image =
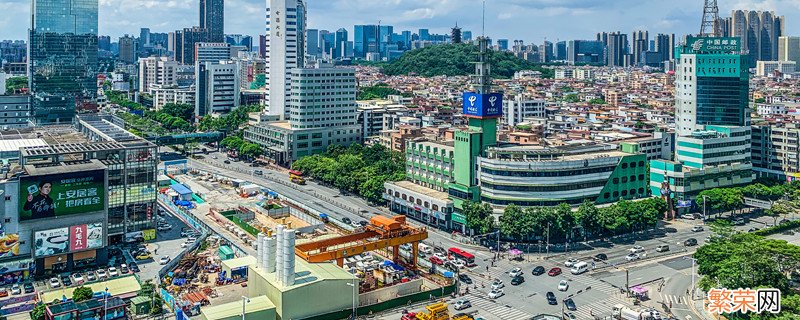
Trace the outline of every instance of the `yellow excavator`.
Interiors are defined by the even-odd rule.
[[[443,302],[439,302],[426,306],[427,313],[422,312],[414,314],[412,313],[407,314],[402,317],[402,320],[475,320],[471,316],[464,314],[460,314],[450,317],[447,304]]]

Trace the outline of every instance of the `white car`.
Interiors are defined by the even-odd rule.
[[[502,280],[497,279],[492,283],[491,287],[493,291],[494,290],[500,289],[504,287],[504,284]]]
[[[455,310],[462,310],[471,307],[471,304],[469,300],[465,299],[462,299],[455,302],[454,307]]]
[[[52,288],[57,288],[61,287],[61,284],[58,279],[54,277],[49,280],[49,284],[51,287]]]
[[[100,279],[104,279],[108,277],[106,270],[102,269],[98,269],[96,272],[98,278]]]
[[[115,277],[119,275],[118,270],[114,267],[113,266],[108,268],[108,273],[110,277]]]
[[[645,250],[643,246],[637,245],[633,247],[628,250],[632,253],[635,253],[644,252]]]
[[[491,299],[496,299],[504,295],[504,293],[502,289],[494,289],[488,293],[488,297]]]
[[[22,289],[19,284],[14,284],[11,288],[11,294],[16,295],[20,294],[22,293]]]
[[[695,220],[695,218],[696,218],[694,214],[684,214],[680,216],[682,219],[691,220]]]
[[[518,268],[515,268],[509,272],[509,276],[510,276],[513,278],[523,274],[523,272],[521,268],[517,267]]]
[[[463,269],[466,265],[462,260],[456,259],[454,260],[452,260],[451,263],[459,269]]]
[[[71,276],[73,283],[78,284],[79,284],[83,283],[84,279],[81,273],[73,273]]]
[[[161,224],[163,225],[159,225],[157,228],[158,231],[168,231],[172,229],[172,226],[168,224]]]
[[[569,268],[573,266],[575,264],[579,262],[579,260],[574,258],[570,258],[572,259],[568,259],[565,263],[565,266]]]
[[[569,287],[567,280],[561,280],[558,285],[558,290],[561,291],[567,291]]]
[[[440,252],[436,252],[435,254],[434,252],[434,256],[444,261],[448,260],[448,258],[446,254]]]
[[[627,261],[632,261],[640,259],[640,256],[638,254],[634,253],[631,253],[627,255],[626,258]]]
[[[159,264],[161,265],[165,265],[170,262],[170,257],[166,255],[164,256],[162,256],[159,260]]]

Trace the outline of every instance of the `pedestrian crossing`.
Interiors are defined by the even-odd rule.
[[[687,305],[688,300],[688,296],[669,295],[667,294],[660,294],[661,296],[661,302],[663,302],[668,305],[672,302],[673,306],[678,305]]]
[[[572,279],[574,284],[576,282],[584,286],[584,290],[589,287],[592,289],[586,290],[596,292],[598,291],[608,295],[620,294],[620,289],[613,286],[608,283],[604,282],[592,277],[584,275],[570,275],[566,276]]]
[[[479,309],[478,315],[487,318],[481,311],[487,312],[493,316],[503,320],[524,320],[531,319],[533,316],[517,309],[498,303],[489,300],[481,296],[480,296],[471,293],[469,299],[473,307]]]
[[[618,295],[614,296],[610,296],[605,299],[593,302],[587,305],[577,305],[577,311],[564,311],[566,312],[570,312],[576,315],[577,319],[594,319],[594,317],[602,318],[611,314],[612,307],[617,304],[629,304],[629,301],[625,301],[621,296]]]

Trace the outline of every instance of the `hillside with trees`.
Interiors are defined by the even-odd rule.
[[[427,77],[436,76],[463,76],[475,73],[475,67],[473,62],[477,60],[478,49],[476,45],[468,44],[442,44],[409,51],[395,60],[385,64],[379,64],[384,74],[391,75],[404,75],[412,73]],[[540,65],[519,58],[508,52],[500,52],[489,50],[489,60],[492,65],[492,76],[510,79],[516,71],[525,70],[534,70],[542,72],[544,78],[552,78],[554,71],[550,69],[545,69]]]

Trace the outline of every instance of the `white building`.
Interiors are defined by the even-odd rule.
[[[227,113],[239,106],[239,92],[240,94],[238,71],[236,64],[230,61],[221,61],[217,62],[204,62],[198,65],[196,84],[195,113],[196,116],[203,116],[207,114],[214,114]]]
[[[760,116],[775,115],[783,115],[787,114],[786,106],[779,104],[757,104],[756,107],[757,112]]]
[[[227,60],[231,59],[231,48],[229,44],[225,43],[204,43],[197,43],[195,47],[195,54],[196,56],[195,65],[210,61],[213,62],[223,60]]]
[[[555,79],[568,79],[573,78],[573,70],[571,69],[567,69],[563,68],[561,69],[556,69],[555,72]]]
[[[175,85],[177,80],[176,73],[179,63],[166,57],[148,57],[139,59],[139,74],[138,72],[139,88],[140,92],[149,93],[153,85],[166,86]]]
[[[796,63],[800,63],[800,37],[792,36],[781,36],[778,40],[778,61],[792,61]]]
[[[595,71],[593,69],[585,68],[579,68],[574,70],[574,77],[575,79],[584,80],[589,80],[594,79],[595,75]]]
[[[519,94],[505,102],[505,111],[503,115],[505,124],[512,127],[523,121],[524,118],[534,117],[535,118],[545,118],[545,107],[546,101],[537,99],[529,99],[526,95]]]
[[[792,61],[757,61],[756,68],[756,76],[772,76],[772,72],[776,70],[784,74],[793,73],[796,71],[796,62]]]
[[[195,105],[195,86],[186,87],[152,85],[150,91],[153,102],[153,106],[156,110],[160,110],[166,103],[181,104],[186,104]]]
[[[267,72],[267,103],[268,107],[267,113],[288,119],[288,102],[290,95],[291,69],[304,67],[304,39],[305,34],[304,30],[306,13],[304,4],[302,0],[269,0],[266,19],[266,50]]]

